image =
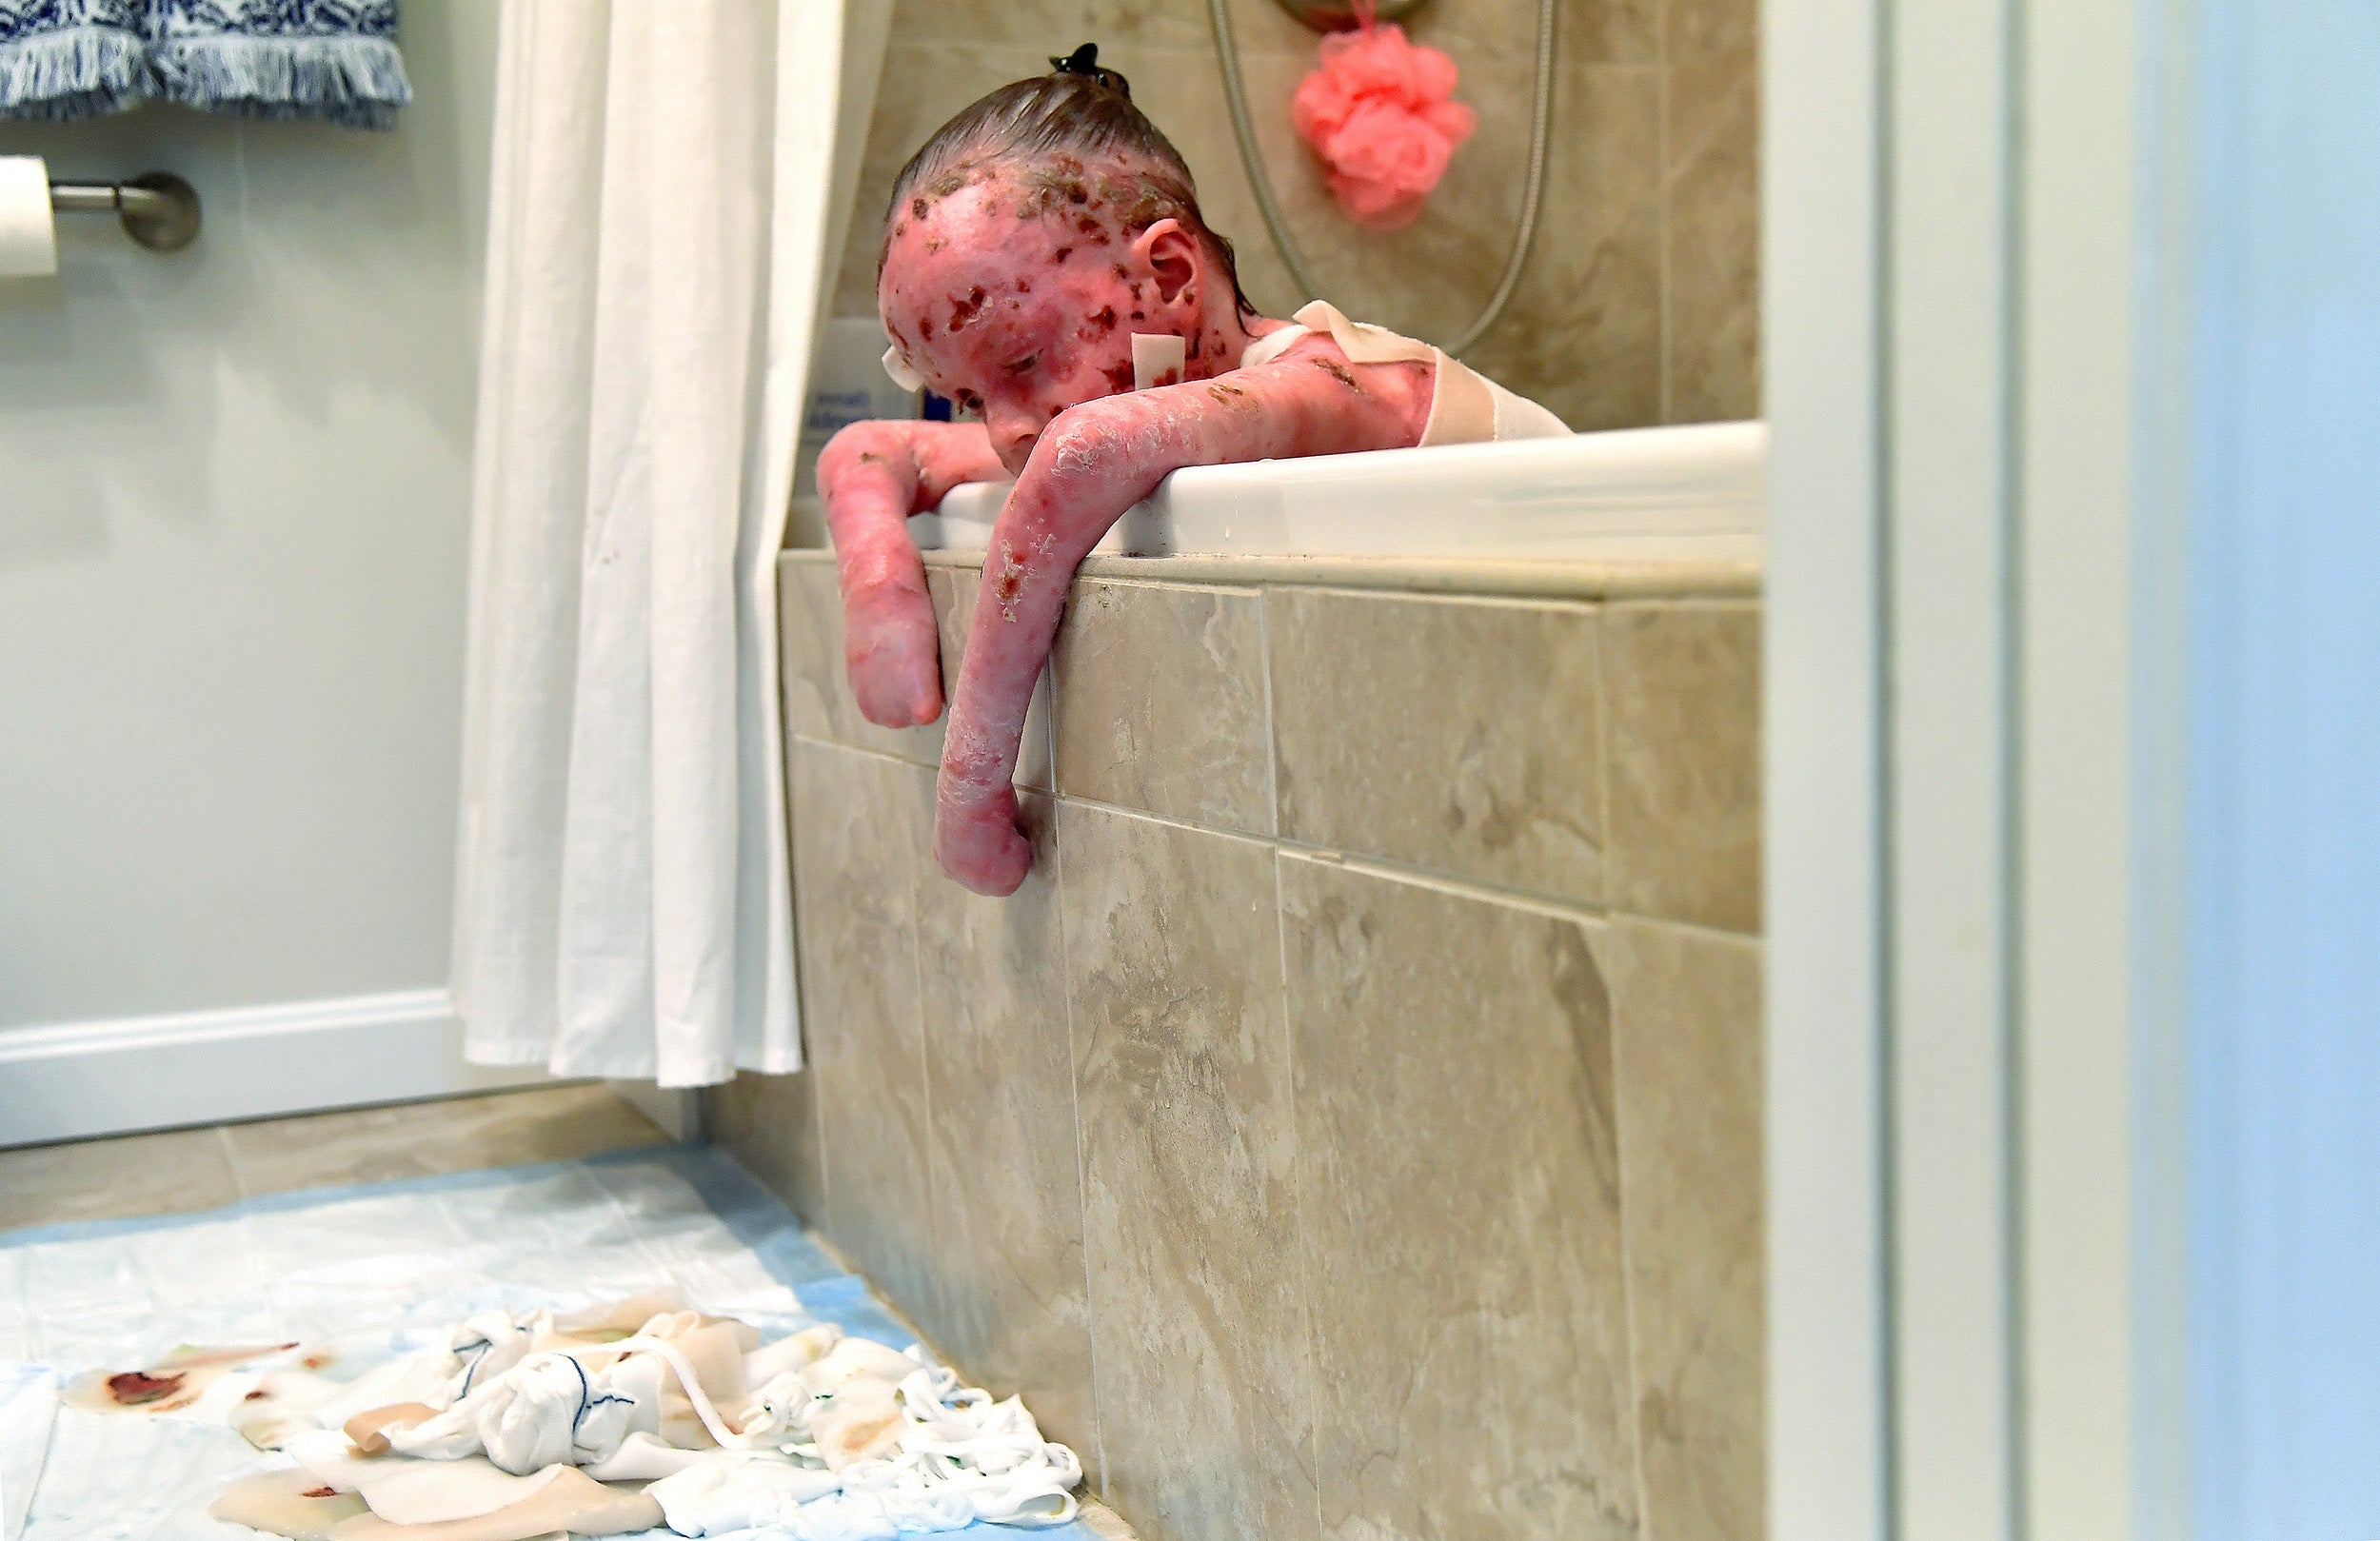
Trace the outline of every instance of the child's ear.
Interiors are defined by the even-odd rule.
[[[1195,299],[1201,256],[1198,243],[1177,219],[1167,217],[1151,224],[1134,242],[1133,252],[1154,274],[1160,303],[1169,306],[1185,297]]]

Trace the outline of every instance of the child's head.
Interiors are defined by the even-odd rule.
[[[1051,74],[1009,85],[975,103],[941,128],[904,168],[894,185],[880,271],[880,311],[901,352],[925,383],[983,417],[1004,464],[1018,472],[1047,421],[1070,405],[1134,387],[1131,338],[1135,332],[1181,336],[1192,378],[1206,374],[1245,309],[1229,243],[1205,227],[1189,170],[1173,146],[1132,103],[1122,76],[1098,69],[1087,47]]]

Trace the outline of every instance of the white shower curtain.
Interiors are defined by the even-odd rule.
[[[830,293],[889,20],[886,0],[506,0],[501,33],[475,467],[462,802],[451,987],[470,1060],[685,1087],[801,1067],[776,678],[774,556],[782,543],[814,323]]]

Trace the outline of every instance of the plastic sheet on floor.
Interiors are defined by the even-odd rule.
[[[76,1223],[0,1235],[0,1530],[16,1515],[24,1541],[252,1541],[260,1532],[208,1518],[206,1508],[232,1477],[288,1463],[258,1452],[227,1424],[192,1418],[100,1416],[56,1406],[56,1380],[84,1370],[151,1364],[179,1344],[266,1343],[388,1334],[392,1354],[411,1334],[443,1328],[479,1309],[573,1309],[658,1290],[673,1290],[690,1307],[752,1322],[770,1337],[818,1319],[903,1350],[917,1340],[803,1233],[797,1218],[720,1150],[664,1147],[570,1161],[275,1195],[200,1215]],[[1087,1523],[1031,1531],[976,1524],[969,1536],[1096,1541]]]

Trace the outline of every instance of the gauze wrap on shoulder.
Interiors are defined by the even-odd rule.
[[[1493,442],[1569,435],[1570,429],[1548,409],[1492,382],[1435,346],[1370,324],[1352,321],[1327,302],[1314,301],[1295,312],[1296,326],[1266,334],[1243,355],[1242,367],[1271,363],[1306,335],[1327,334],[1351,362],[1363,365],[1406,362],[1430,362],[1436,369],[1432,408],[1418,446]]]

